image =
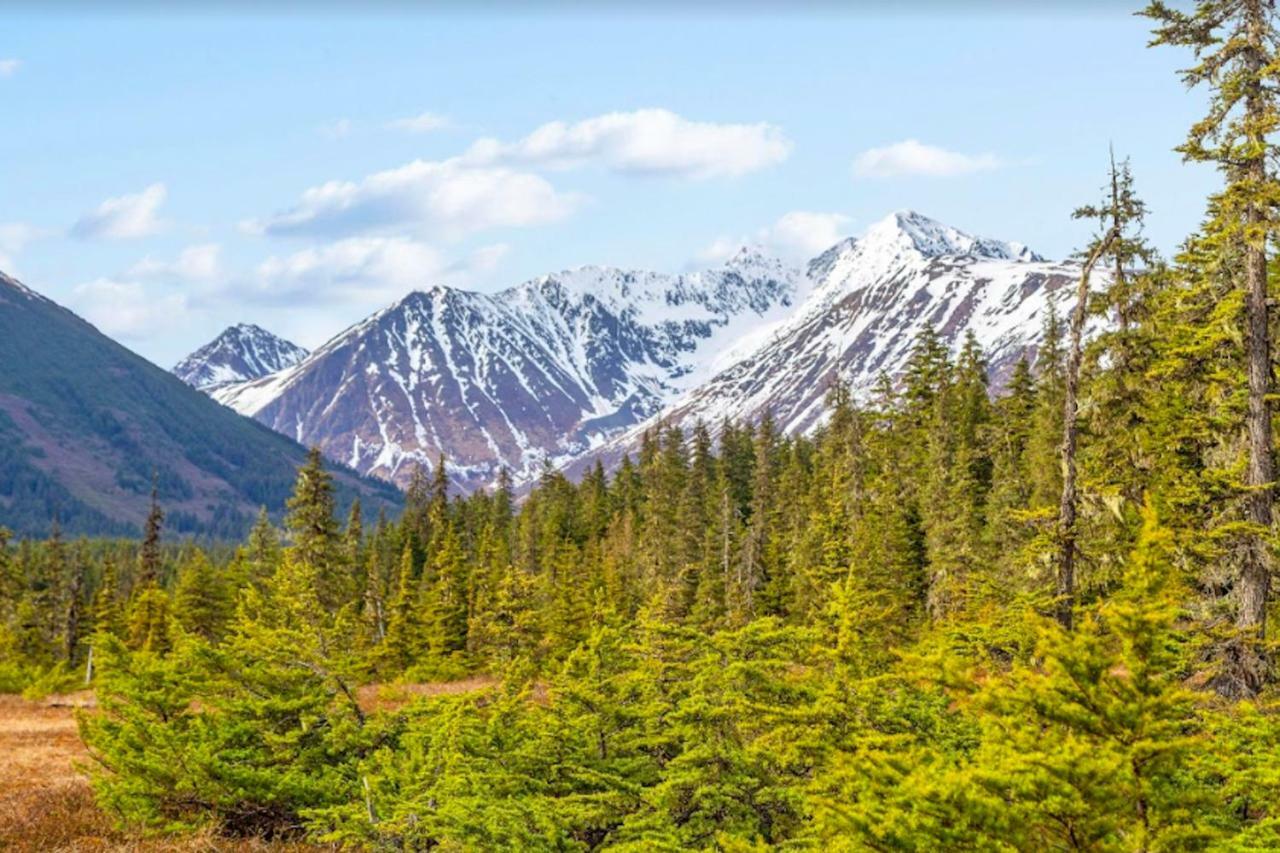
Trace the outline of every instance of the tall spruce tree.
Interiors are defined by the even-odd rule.
[[[1267,540],[1273,524],[1274,454],[1270,396],[1272,383],[1267,248],[1277,226],[1273,212],[1280,200],[1280,184],[1271,165],[1278,151],[1272,137],[1280,121],[1280,70],[1273,0],[1198,0],[1192,12],[1182,12],[1156,0],[1142,12],[1155,22],[1153,45],[1189,46],[1197,63],[1181,73],[1187,86],[1207,84],[1211,91],[1208,115],[1191,127],[1186,142],[1178,149],[1187,160],[1217,163],[1227,185],[1213,201],[1214,216],[1205,229],[1217,250],[1240,257],[1236,286],[1242,293],[1247,399],[1244,516],[1254,529],[1243,537],[1243,553],[1235,583],[1237,640],[1225,648],[1220,690],[1229,695],[1256,695],[1270,668],[1264,644],[1272,561]]]

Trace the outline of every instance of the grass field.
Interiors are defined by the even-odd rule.
[[[74,716],[75,707],[93,707],[92,694],[87,692],[32,702],[13,695],[0,694],[0,851],[148,851],[270,851],[276,853],[324,850],[329,848],[308,845],[226,840],[204,835],[181,838],[148,839],[119,831],[95,803],[88,783],[79,766],[90,760],[78,736]],[[461,681],[426,684],[367,686],[360,689],[359,700],[366,710],[390,710],[419,696],[458,694],[487,689],[495,683],[492,679],[477,677]]]

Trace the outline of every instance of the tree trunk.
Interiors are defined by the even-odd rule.
[[[1245,275],[1246,350],[1248,397],[1246,426],[1248,450],[1246,518],[1261,530],[1248,535],[1237,584],[1238,607],[1236,625],[1240,632],[1238,647],[1229,654],[1227,664],[1236,671],[1225,673],[1228,692],[1241,696],[1253,696],[1261,687],[1267,671],[1267,657],[1260,644],[1265,637],[1265,619],[1270,583],[1270,560],[1263,532],[1272,525],[1273,484],[1274,472],[1271,415],[1268,397],[1271,381],[1267,296],[1266,213],[1256,200],[1246,206]],[[1260,2],[1254,2],[1247,11],[1251,75],[1246,94],[1246,112],[1253,128],[1261,127],[1268,109],[1260,80],[1267,27],[1266,15]],[[1261,188],[1269,178],[1264,153],[1251,157],[1245,167],[1250,183]],[[1265,152],[1265,140],[1258,130],[1250,134],[1251,147]]]
[[[1063,432],[1061,451],[1063,470],[1063,487],[1060,501],[1058,522],[1059,548],[1056,584],[1056,618],[1063,628],[1071,631],[1073,620],[1076,552],[1075,529],[1078,499],[1076,486],[1077,406],[1077,393],[1082,355],[1082,338],[1086,318],[1090,276],[1094,267],[1118,236],[1117,229],[1113,227],[1089,256],[1082,269],[1078,284],[1076,304],[1072,313],[1065,381]]]

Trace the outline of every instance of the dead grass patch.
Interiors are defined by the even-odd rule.
[[[173,838],[143,838],[119,831],[95,803],[87,780],[76,768],[88,755],[77,733],[73,709],[93,706],[92,694],[87,692],[64,696],[52,696],[40,702],[29,702],[17,696],[0,694],[0,850],[27,853],[51,851],[125,851],[132,853],[183,853],[237,851],[245,853],[300,853],[331,849],[313,845],[242,840],[230,841],[205,834]]]

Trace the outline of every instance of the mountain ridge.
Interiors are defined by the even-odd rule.
[[[66,534],[135,535],[142,527],[154,482],[168,517],[166,527],[172,533],[236,538],[246,532],[261,504],[279,518],[306,450],[301,446],[213,402],[208,396],[102,334],[71,311],[0,272],[0,406],[0,524],[20,535],[46,535],[55,517]],[[335,478],[344,504],[359,494],[370,511],[399,506],[401,497],[386,484],[362,479],[353,472],[336,467]]]
[[[613,456],[649,423],[758,418],[767,407],[786,430],[804,432],[821,424],[824,391],[838,376],[859,391],[881,374],[899,371],[922,324],[932,324],[953,349],[971,329],[989,353],[996,385],[1018,356],[1035,351],[1047,304],[1062,301],[1074,262],[1052,263],[1021,243],[979,237],[911,210],[898,210],[796,267],[745,245],[716,268],[680,274],[589,265],[545,274],[491,294],[440,286],[418,290],[350,327],[296,365],[260,379],[214,389],[215,398],[366,473],[405,483],[416,465],[431,466],[441,452],[449,459],[453,480],[464,489],[484,486],[504,467],[526,482],[548,465],[574,470],[597,453]]]

